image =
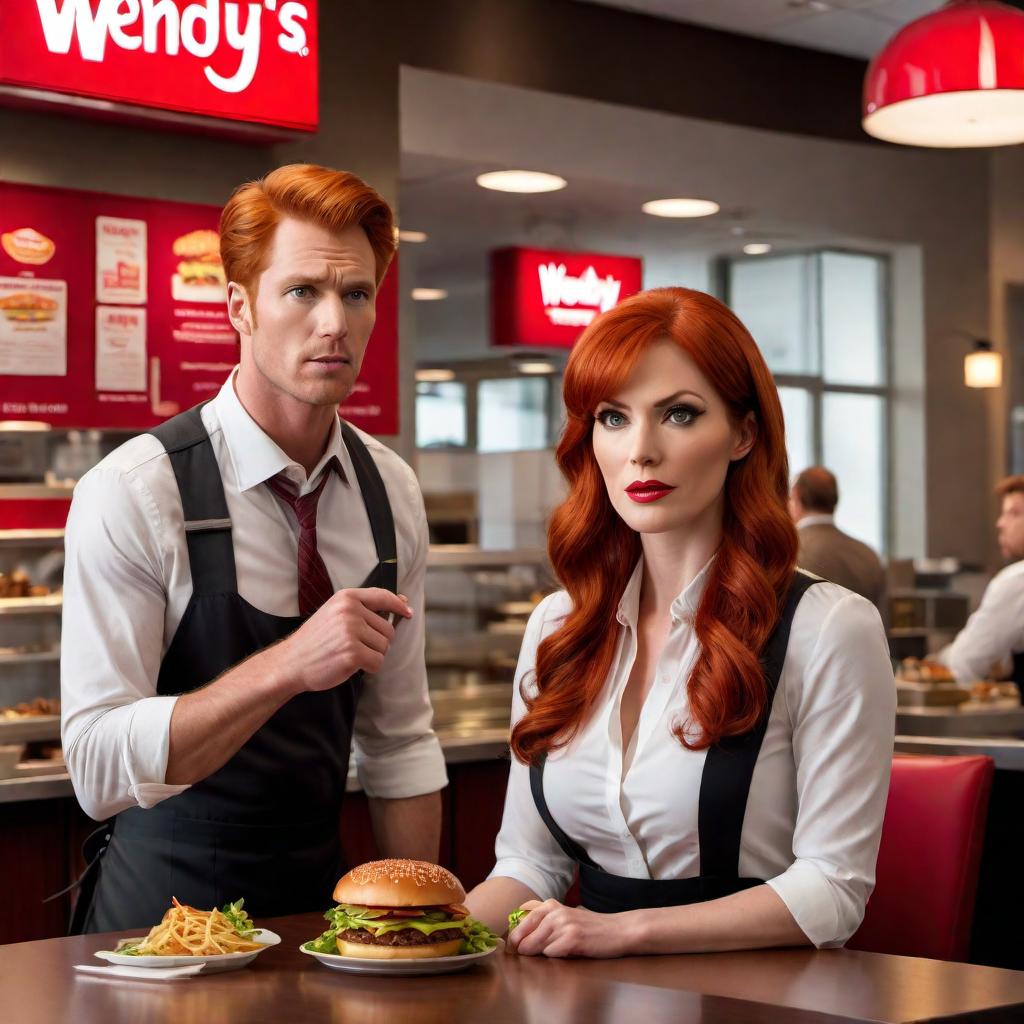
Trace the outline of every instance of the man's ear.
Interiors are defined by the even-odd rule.
[[[737,461],[745,457],[753,447],[756,442],[758,433],[758,426],[756,417],[753,411],[748,411],[738,428],[736,442],[732,453],[730,457],[731,461]]]
[[[251,336],[253,327],[253,318],[249,299],[246,289],[234,281],[228,283],[228,298],[227,303],[229,318],[232,325],[241,336]]]

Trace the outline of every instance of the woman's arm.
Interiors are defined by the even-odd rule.
[[[504,934],[508,927],[508,915],[523,904],[532,901],[537,902],[537,895],[528,886],[513,878],[495,876],[487,879],[473,889],[467,898],[466,903],[472,917],[486,924],[491,930],[500,935]]]
[[[507,937],[510,948],[523,955],[606,958],[632,955],[704,952],[786,946],[802,946],[810,943],[780,898],[765,884],[719,899],[693,905],[631,911],[617,914],[604,914],[564,906],[554,900],[526,905],[531,912]]]

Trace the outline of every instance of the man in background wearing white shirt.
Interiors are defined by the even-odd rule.
[[[996,523],[998,541],[1003,558],[1013,562],[993,577],[986,588],[979,606],[952,643],[937,655],[938,660],[947,665],[960,683],[989,678],[1010,678],[1024,689],[1024,560],[1024,492],[1024,475],[1006,477],[997,485],[996,494],[1001,497],[1001,511]]]
[[[77,796],[88,815],[108,823],[94,834],[73,930],[106,931],[157,924],[173,898],[206,909],[244,896],[248,911],[261,918],[325,907],[342,870],[339,824],[351,749],[370,807],[377,843],[383,856],[437,859],[445,763],[432,725],[424,662],[423,593],[428,540],[422,498],[410,467],[383,445],[339,419],[338,406],[353,390],[374,323],[376,294],[394,251],[393,214],[380,196],[352,174],[293,164],[237,189],[222,212],[220,238],[230,319],[241,339],[240,362],[215,398],[122,445],[79,481],[67,527],[62,674],[64,751]]]

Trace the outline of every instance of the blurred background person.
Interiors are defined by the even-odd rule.
[[[834,516],[839,497],[836,477],[824,466],[811,466],[797,476],[790,493],[789,508],[798,530],[799,544],[798,565],[804,569],[859,594],[874,603],[880,612],[884,612],[885,571],[878,555],[866,544],[845,533],[836,526]]]
[[[937,659],[948,666],[959,682],[966,683],[985,678],[1010,678],[1024,689],[1024,560],[1024,474],[1003,478],[995,489],[1001,500],[1001,512],[995,524],[1002,558],[1012,562],[993,577],[986,588],[979,606],[952,643],[938,653]]]

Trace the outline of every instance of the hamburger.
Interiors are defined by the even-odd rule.
[[[463,902],[466,894],[459,880],[450,872],[436,864],[420,861],[389,859],[371,862],[353,869],[338,881],[332,896],[338,904],[324,915],[331,927],[317,939],[304,945],[309,952],[334,954],[361,959],[415,959],[445,957],[488,950],[496,944],[498,938],[485,926],[471,918]]]
[[[19,292],[6,295],[0,299],[0,310],[8,320],[20,322],[36,322],[53,320],[58,306],[57,302],[43,295],[33,292]]]
[[[172,244],[173,253],[180,261],[172,278],[172,298],[183,301],[219,301],[226,296],[226,278],[219,250],[219,233],[208,229],[198,229],[178,237]]]

